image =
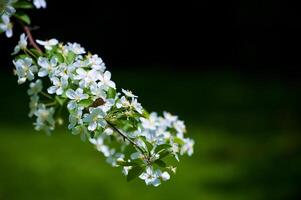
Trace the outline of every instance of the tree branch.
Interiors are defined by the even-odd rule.
[[[107,120],[106,121],[110,127],[114,129],[115,133],[116,132],[123,137],[123,139],[128,141],[138,150],[144,155],[145,155],[145,151],[139,146],[131,139],[124,134],[110,122]]]
[[[24,30],[27,35],[30,45],[31,45],[40,53],[42,53],[42,51],[36,43],[32,35],[29,27],[24,25],[22,26]]]

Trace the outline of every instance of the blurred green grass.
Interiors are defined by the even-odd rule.
[[[8,74],[0,75],[0,87],[3,95],[0,102],[2,106],[0,121],[0,199],[130,199],[134,198],[145,199],[195,199],[199,200],[236,199],[298,199],[300,195],[299,188],[301,180],[300,135],[300,93],[297,86],[293,87],[278,80],[260,80],[253,77],[242,77],[238,74],[231,72],[203,72],[171,71],[155,69],[152,70],[113,71],[113,78],[117,84],[138,94],[143,105],[150,110],[160,111],[167,110],[178,115],[185,120],[190,136],[196,140],[195,153],[192,157],[183,157],[179,165],[177,175],[157,188],[147,187],[139,180],[127,183],[119,169],[113,168],[106,164],[103,157],[87,142],[82,142],[79,137],[71,135],[67,130],[60,128],[53,133],[50,137],[41,132],[35,132],[31,126],[31,122],[27,117],[27,104],[26,87],[17,85],[14,77]]]

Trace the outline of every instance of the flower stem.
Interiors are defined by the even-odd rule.
[[[120,135],[124,138],[123,139],[128,141],[138,150],[144,155],[145,155],[145,151],[139,146],[138,145],[138,144],[133,141],[133,140],[128,137],[117,128],[110,122],[107,120],[106,121],[110,127]]]
[[[49,99],[53,100],[53,97],[52,97],[46,93],[42,91],[39,93],[41,94]]]

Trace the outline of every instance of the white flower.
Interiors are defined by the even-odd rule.
[[[97,127],[105,127],[106,123],[104,119],[105,115],[101,108],[93,108],[91,112],[88,114],[86,114],[83,120],[84,122],[88,123],[88,130],[93,131],[97,129]]]
[[[170,178],[170,176],[168,172],[163,172],[161,175],[162,180],[165,181],[169,180]]]
[[[7,38],[8,36],[8,38],[12,37],[13,33],[12,29],[13,27],[12,22],[11,24],[10,19],[8,15],[4,14],[3,14],[1,18],[2,18],[2,23],[0,23],[0,30],[4,32],[5,32]]]
[[[39,67],[40,65],[41,67],[38,73],[39,78],[40,77],[44,77],[48,75],[52,76],[56,69],[57,65],[57,59],[53,58],[49,62],[48,58],[43,57],[39,57],[38,60]]]
[[[91,68],[97,70],[101,72],[104,72],[105,68],[106,68],[104,63],[102,59],[97,55],[96,54],[94,55],[93,56],[88,58],[88,61],[91,66]]]
[[[18,77],[18,83],[21,84],[25,82],[26,82],[27,78],[29,80],[33,80],[34,78],[34,73],[38,72],[37,71],[37,67],[36,65],[32,65],[32,59],[27,57],[26,58],[17,60],[15,63],[15,61],[13,62],[15,66],[16,70],[16,73]]]
[[[134,95],[130,90],[126,90],[122,89],[122,92],[128,97],[132,98],[136,98],[139,96]]]
[[[177,132],[178,132],[177,135],[178,137],[183,138],[183,134],[186,132],[186,128],[184,122],[180,120],[177,120],[173,125]]]
[[[73,53],[78,55],[83,54],[85,53],[85,49],[80,46],[80,44],[76,43],[68,43],[66,47],[66,49],[73,52]]]
[[[51,82],[53,83],[53,86],[49,87],[47,91],[48,91],[49,94],[52,94],[56,93],[58,95],[62,95],[64,91],[64,90],[68,85],[68,81],[63,77],[60,78],[60,79],[56,77],[52,77],[54,78],[51,78]]]
[[[34,95],[30,97],[30,101],[29,105],[30,111],[28,116],[31,117],[33,116],[37,109],[39,104],[39,97],[38,95]]]
[[[16,11],[14,7],[12,7],[12,3],[15,3],[11,0],[1,0],[0,5],[0,15],[5,14],[9,16],[12,16]]]
[[[118,102],[116,103],[116,107],[119,108],[124,107],[125,108],[130,107],[131,104],[130,103],[126,98],[125,96],[122,96]]]
[[[99,81],[100,79],[100,84],[104,86],[107,90],[110,87],[114,89],[116,89],[116,86],[114,82],[110,80],[111,78],[111,73],[108,71],[107,71],[102,75],[100,75]]]
[[[98,84],[94,83],[92,85],[91,83],[90,89],[91,93],[95,96],[95,99],[100,98],[104,99],[105,100],[106,95],[104,89],[104,87]]]
[[[38,9],[42,8],[46,8],[47,4],[46,6],[46,1],[44,0],[33,0],[33,2],[34,6]]]
[[[147,167],[145,172],[144,172],[138,177],[141,179],[145,181],[146,185],[152,185],[156,187],[160,185],[161,183],[160,179],[159,179],[161,175],[161,171],[159,170],[154,171],[152,167]]]
[[[20,35],[20,39],[18,43],[18,44],[14,49],[13,55],[17,54],[17,52],[18,54],[20,50],[23,50],[27,48],[27,37],[24,33]]]
[[[193,148],[194,144],[194,140],[188,138],[184,138],[186,139],[183,139],[185,143],[181,148],[181,152],[180,152],[182,156],[184,153],[186,153],[190,156],[192,155],[194,151]]]
[[[92,69],[92,70],[87,71],[81,68],[80,68],[76,70],[77,74],[74,78],[76,80],[80,80],[79,84],[82,88],[90,86],[90,85],[95,83],[96,81],[100,77],[100,73],[97,71]]]
[[[157,125],[158,125],[157,120],[157,113],[153,113],[155,112],[151,113],[148,119],[141,117],[140,118],[140,119],[142,123],[143,128],[153,130],[155,130]]]
[[[75,111],[70,113],[69,118],[69,122],[68,129],[74,129],[74,127],[78,124],[82,125],[82,119],[83,109],[79,109]]]
[[[172,123],[177,121],[178,117],[170,114],[169,112],[164,111],[163,114],[164,118],[169,122]]]
[[[29,86],[30,87],[27,92],[29,96],[30,95],[34,95],[37,94],[42,91],[43,87],[42,85],[42,81],[39,79],[35,82],[31,82]]]
[[[109,136],[113,134],[114,131],[110,128],[106,128],[104,131],[105,134]]]
[[[142,114],[143,112],[143,108],[140,103],[138,103],[137,99],[132,99],[131,105],[138,113]]]
[[[43,46],[44,46],[44,48],[48,50],[52,50],[53,46],[56,46],[58,44],[58,40],[54,39],[51,39],[49,40],[44,41],[40,40],[36,40],[37,43]]]
[[[72,130],[72,134],[76,135],[80,135],[81,138],[84,142],[86,138],[89,134],[89,133],[86,127],[87,126],[82,125],[81,125],[74,127]]]
[[[55,110],[53,107],[48,109],[44,106],[46,105],[41,105],[36,111],[34,114],[37,118],[35,123],[34,123],[36,131],[37,130],[44,130],[49,134],[51,130],[53,130],[55,125],[55,121],[53,117]]]
[[[91,138],[89,140],[91,143],[95,145],[97,150],[103,153],[105,157],[109,157],[111,154],[111,152],[109,148],[107,147],[109,146],[104,145],[104,141],[102,137],[98,137],[97,139]]]
[[[90,98],[89,97],[89,95],[83,93],[83,89],[79,88],[75,90],[75,91],[71,89],[69,89],[66,91],[66,95],[69,99],[73,100],[69,102],[67,106],[69,110],[75,109],[77,107],[76,104],[77,103],[82,100]]]
[[[62,63],[58,65],[58,69],[56,70],[54,75],[56,76],[63,77],[67,80],[70,79],[72,80],[74,77],[74,72],[76,68],[74,65],[67,65],[64,63]]]

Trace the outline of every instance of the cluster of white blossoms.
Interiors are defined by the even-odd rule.
[[[77,43],[62,44],[56,39],[34,41],[24,24],[26,34],[21,34],[20,39],[13,53],[15,57],[13,61],[19,84],[28,83],[29,87],[27,92],[30,98],[29,107],[29,116],[35,119],[34,126],[37,131],[43,130],[50,135],[57,125],[62,125],[64,121],[68,121],[68,128],[72,134],[79,135],[84,140],[88,140],[106,159],[113,167],[120,167],[128,181],[138,177],[148,185],[158,186],[163,181],[169,180],[171,175],[176,172],[176,166],[179,161],[179,157],[185,154],[191,156],[193,152],[194,140],[185,137],[186,128],[183,121],[165,111],[161,117],[156,112],[148,113],[138,101],[138,97],[128,90],[122,89],[121,92],[117,92],[116,84],[111,79],[111,73],[107,70],[103,61],[98,55],[89,53]],[[0,0],[0,32],[5,32],[7,37],[12,37],[12,24],[9,18],[14,17],[22,23],[30,24],[29,17],[18,10],[33,8],[46,8],[46,0]],[[36,45],[42,45],[43,51]],[[28,48],[29,43],[35,48]],[[64,118],[66,112],[68,116]]]
[[[30,9],[34,7],[38,9],[42,8],[46,8],[46,1],[44,0],[31,0],[33,1],[25,0],[0,0],[0,33],[3,32],[5,33],[6,37],[10,38],[13,34],[13,24],[11,21],[11,17],[14,17],[25,23],[29,24],[30,22],[29,16],[23,13],[18,11],[24,9]]]
[[[18,77],[18,84],[29,82],[30,109],[29,116],[35,118],[35,130],[45,130],[49,135],[56,125],[62,124],[61,111],[65,109],[69,112],[68,127],[73,135],[80,135],[82,139],[86,138],[105,156],[108,163],[115,167],[121,167],[128,180],[138,177],[144,180],[147,185],[158,186],[161,182],[169,179],[171,173],[175,173],[179,156],[184,154],[193,155],[194,140],[185,137],[186,128],[183,121],[167,112],[163,112],[163,116],[159,116],[154,112],[149,114],[138,101],[136,96],[131,91],[122,89],[121,93],[117,92],[115,83],[111,79],[111,73],[107,70],[103,61],[98,55],[86,54],[85,49],[76,43],[70,43],[64,44],[55,39],[45,41],[37,40],[37,43],[43,46],[45,51],[41,53],[27,48],[27,37],[23,33],[14,52],[17,56],[13,62],[15,66],[15,72]]]

